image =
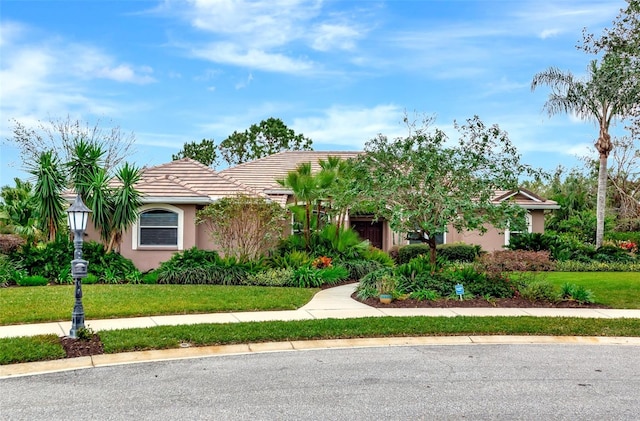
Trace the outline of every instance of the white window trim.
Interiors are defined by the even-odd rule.
[[[139,214],[151,210],[163,210],[176,213],[178,216],[177,239],[177,250],[184,250],[184,243],[183,239],[184,233],[184,210],[175,206],[167,204],[148,204],[140,207],[139,210]],[[132,250],[145,249],[174,249],[176,246],[144,246],[139,244],[140,219],[138,218],[132,229]]]
[[[525,216],[527,225],[527,232],[532,234],[533,230],[533,220],[531,212],[527,212]],[[505,231],[504,236],[505,242],[504,240],[504,245],[507,246],[510,244],[510,239],[512,231],[511,231],[507,228]],[[522,233],[522,231],[513,231],[513,233]]]

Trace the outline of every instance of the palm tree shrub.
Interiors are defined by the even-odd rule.
[[[348,272],[348,279],[355,280],[360,280],[366,275],[372,272],[380,269],[384,267],[381,263],[375,260],[357,259],[351,260],[340,260],[338,261],[341,266],[345,267]]]

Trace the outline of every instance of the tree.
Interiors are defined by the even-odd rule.
[[[611,190],[609,194],[611,205],[616,214],[616,229],[626,231],[637,231],[640,227],[640,161],[638,160],[640,153],[636,145],[636,141],[629,136],[613,140],[615,147],[612,153],[613,164],[609,174],[609,180],[611,184]]]
[[[189,143],[185,143],[183,149],[176,154],[172,156],[172,160],[177,160],[185,158],[191,158],[201,163],[206,166],[211,166],[216,167],[218,159],[216,149],[215,141],[212,139],[203,139],[200,143],[193,142]]]
[[[593,60],[590,64],[588,69],[589,75],[584,79],[578,79],[570,72],[563,72],[556,68],[552,67],[535,75],[531,85],[532,92],[540,85],[545,85],[552,88],[544,107],[550,116],[561,113],[573,113],[585,120],[595,121],[599,128],[599,134],[594,146],[599,154],[599,163],[597,205],[597,225],[595,242],[597,247],[602,246],[604,234],[604,226],[606,202],[607,178],[607,169],[608,157],[614,146],[609,133],[610,123],[615,119],[622,119],[628,116],[640,100],[640,86],[636,85],[634,89],[628,89],[627,79],[633,76],[625,64],[627,60],[619,55],[611,54],[606,54],[600,62]]]
[[[103,158],[103,165],[109,170],[118,166],[132,151],[135,138],[133,133],[123,133],[118,125],[108,129],[100,128],[100,120],[92,126],[79,120],[72,120],[69,115],[65,118],[51,119],[46,122],[39,121],[34,127],[29,127],[15,120],[12,129],[12,137],[6,140],[14,143],[20,148],[23,162],[31,162],[36,161],[43,151],[54,150],[64,163],[71,160],[75,146],[79,139],[83,139],[88,144],[98,146],[105,151]]]
[[[309,249],[311,242],[312,216],[315,201],[320,197],[320,192],[318,186],[318,179],[312,173],[311,163],[300,163],[295,171],[290,171],[284,179],[276,180],[279,184],[292,190],[295,203],[293,208],[294,214],[299,207],[298,202],[302,202],[304,211],[303,214],[303,232],[306,248]]]
[[[252,160],[258,159],[281,151],[290,150],[311,150],[312,141],[301,134],[296,134],[293,130],[288,128],[281,120],[272,117],[257,124],[250,125],[250,128],[241,133],[235,131],[227,138],[220,143],[219,148],[223,159],[230,165],[235,165]]]
[[[66,186],[66,179],[63,167],[58,157],[52,149],[41,153],[36,162],[29,166],[28,171],[37,178],[34,190],[34,198],[36,203],[36,207],[40,222],[40,228],[46,233],[48,241],[53,241],[55,238],[63,219],[65,207],[63,198],[60,196]]]
[[[262,198],[239,195],[235,197],[226,197],[208,205],[197,213],[197,222],[205,224],[209,231],[212,240],[218,244],[226,257],[233,256],[244,262],[255,259],[265,254],[268,250],[276,245],[283,232],[285,217],[285,213],[281,206],[274,202],[269,202]]]
[[[30,182],[14,178],[15,187],[3,186],[0,190],[0,221],[8,232],[17,234],[25,238],[30,242],[35,241],[42,232],[38,225],[38,217],[35,206],[33,186]]]
[[[446,232],[448,225],[459,231],[476,229],[485,232],[489,223],[500,229],[520,227],[524,222],[524,209],[509,201],[497,203],[491,201],[497,190],[517,190],[519,176],[526,174],[536,174],[533,170],[519,162],[519,156],[505,133],[496,126],[487,127],[476,117],[468,120],[465,125],[454,124],[461,136],[456,146],[447,146],[447,137],[441,130],[428,131],[433,119],[427,117],[419,128],[405,117],[405,121],[410,129],[408,136],[392,139],[379,135],[366,143],[364,154],[357,158],[354,169],[356,176],[353,180],[362,197],[370,203],[377,217],[383,217],[387,219],[392,229],[397,232],[418,232],[430,248],[431,263],[436,263],[436,235]]]

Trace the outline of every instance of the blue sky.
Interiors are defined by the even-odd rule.
[[[436,116],[436,125],[456,139],[453,123],[478,115],[486,124],[497,124],[508,133],[526,163],[549,170],[578,165],[577,156],[588,154],[597,130],[592,123],[561,115],[549,118],[542,110],[548,90],[530,91],[532,76],[552,65],[582,75],[592,57],[576,49],[584,27],[599,35],[626,3],[622,0],[543,0],[443,1],[429,0],[352,1],[290,0],[239,1],[228,0],[158,1],[57,1],[1,0],[0,5],[0,185],[13,184],[13,177],[26,178],[18,149],[8,141],[13,118],[28,126],[68,116],[106,128],[116,125],[136,136],[135,153],[127,159],[139,166],[165,163],[188,142],[212,138],[218,143],[231,134],[270,117],[281,118],[290,128],[311,138],[315,150],[361,150],[365,142],[379,133],[393,137],[407,134],[401,123],[404,112]]]

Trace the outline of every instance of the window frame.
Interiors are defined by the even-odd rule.
[[[503,245],[508,246],[510,245],[511,237],[512,234],[521,234],[526,232],[528,233],[532,233],[533,231],[533,216],[530,211],[527,211],[525,215],[527,230],[525,231],[511,231],[508,227],[505,231],[504,236],[505,240]]]
[[[139,214],[132,232],[132,250],[183,250],[184,246],[183,242],[184,224],[184,210],[176,206],[165,204],[151,204],[147,205],[144,205],[138,209]],[[142,214],[151,211],[163,211],[177,214],[178,218],[177,227],[177,244],[173,245],[145,245],[140,243],[141,238],[140,231],[143,227],[141,225],[140,218]]]

